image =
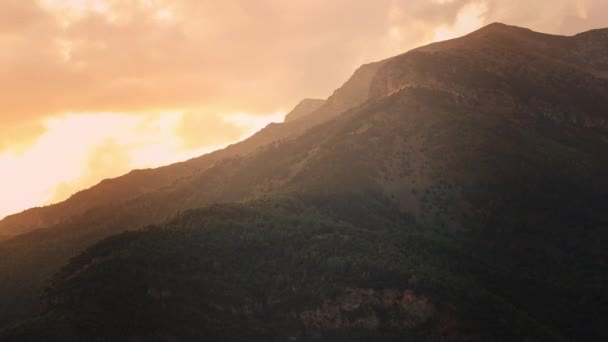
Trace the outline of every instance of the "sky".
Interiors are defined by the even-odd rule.
[[[271,122],[280,122],[288,111],[304,97],[325,98],[346,80],[359,65],[396,55],[418,46],[459,36],[496,21],[549,33],[569,35],[607,25],[608,0],[290,0],[0,0],[0,217],[32,207],[55,203],[106,178],[119,176],[132,169],[154,167],[192,158],[245,138]]]

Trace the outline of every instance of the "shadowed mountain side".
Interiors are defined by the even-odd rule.
[[[461,242],[430,232],[400,216],[388,202],[372,197],[365,199],[366,206],[356,208],[367,217],[367,222],[348,223],[339,219],[344,213],[332,215],[300,200],[286,196],[270,197],[241,204],[219,205],[180,214],[163,227],[149,227],[142,231],[120,234],[100,242],[73,260],[57,274],[44,296],[45,315],[28,320],[0,337],[4,341],[38,341],[42,335],[49,340],[100,340],[123,341],[137,340],[306,341],[407,341],[474,341],[521,336],[523,330],[530,336],[557,339],[555,335],[513,308],[462,272],[470,260]],[[475,305],[463,305],[463,295],[475,298]],[[351,197],[355,206],[361,200]],[[487,327],[499,325],[490,332]]]

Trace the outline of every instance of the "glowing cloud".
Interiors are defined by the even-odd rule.
[[[137,168],[156,167],[188,159],[222,147],[250,135],[272,121],[281,121],[284,114],[276,113],[265,115],[259,114],[252,116],[246,113],[230,114],[215,117],[215,123],[210,122],[207,115],[200,115],[207,124],[222,125],[223,131],[206,130],[206,126],[199,126],[198,134],[182,132],[183,122],[197,115],[178,112],[165,112],[147,115],[137,115],[118,113],[74,113],[44,120],[45,131],[32,145],[19,151],[11,147],[0,155],[0,189],[11,196],[0,196],[0,217],[31,207],[64,200],[75,192],[95,184],[104,178],[115,177]],[[207,134],[214,134],[210,139],[204,139]]]
[[[452,25],[442,25],[436,29],[432,41],[434,42],[452,39],[473,31],[482,26],[485,21],[485,15],[488,9],[488,5],[484,2],[474,2],[466,5],[459,11],[455,21]]]

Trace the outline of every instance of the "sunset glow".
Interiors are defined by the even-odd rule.
[[[187,114],[179,112],[166,112],[147,116],[115,113],[72,113],[43,120],[45,131],[34,144],[20,151],[9,148],[0,155],[0,189],[15,196],[0,198],[0,217],[27,208],[62,201],[77,191],[92,186],[104,178],[115,177],[134,169],[156,167],[192,158],[222,147],[230,143],[244,138],[271,122],[282,121],[283,113],[252,116],[244,112],[213,117],[215,122],[206,121],[206,126],[225,126],[223,132],[213,132],[211,136],[205,137],[206,132],[201,131],[201,137],[192,136],[181,127]],[[204,139],[201,146],[192,145],[188,139]]]
[[[458,13],[455,21],[449,25],[442,25],[436,29],[432,41],[434,42],[452,39],[473,31],[477,28],[483,25],[486,12],[488,9],[487,4],[483,2],[474,2],[463,7]]]

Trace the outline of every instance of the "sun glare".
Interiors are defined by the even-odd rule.
[[[185,136],[180,135],[178,128],[181,124],[184,117],[183,112],[163,112],[149,115],[132,115],[125,113],[72,113],[50,119],[44,121],[45,132],[27,150],[19,151],[11,148],[0,153],[0,188],[5,193],[10,193],[11,197],[0,197],[0,217],[32,207],[53,203],[63,200],[78,191],[89,187],[106,178],[119,176],[133,169],[155,167],[189,159],[225,146],[235,141],[220,141],[216,144],[207,144],[194,147],[184,143]],[[283,114],[253,115],[246,113],[220,115],[226,123],[237,127],[242,134],[239,138],[245,138],[271,122],[282,121]],[[200,135],[210,134],[201,127]]]

